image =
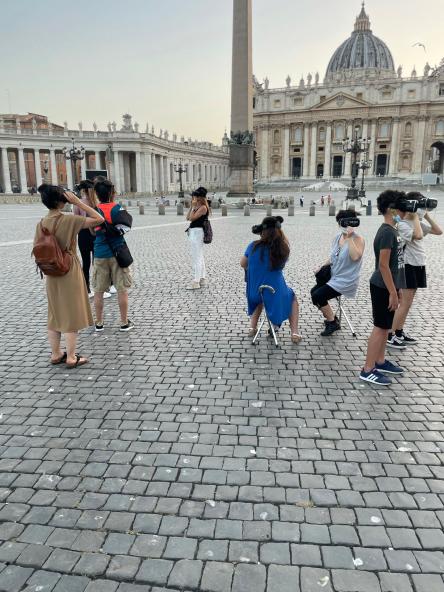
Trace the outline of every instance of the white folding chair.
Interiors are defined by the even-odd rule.
[[[273,338],[274,343],[276,347],[280,347],[279,342],[277,338],[276,330],[268,315],[263,296],[264,289],[271,292],[271,294],[275,294],[275,289],[268,285],[261,285],[259,288],[259,292],[261,296],[263,307],[263,312],[262,317],[252,342],[254,344],[256,344],[260,333],[266,321],[267,321],[269,329],[269,333]]]
[[[338,296],[337,298],[338,306],[336,313],[337,318],[338,317],[340,325],[341,325],[342,317],[344,317],[352,334],[356,339],[357,335],[351,322],[345,310],[342,298],[342,296]]]

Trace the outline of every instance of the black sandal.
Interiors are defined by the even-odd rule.
[[[62,356],[58,359],[53,361],[54,360],[50,360],[50,363],[53,365],[57,365],[66,362],[67,357],[67,353],[65,351]]]
[[[90,361],[86,358],[81,359],[83,358],[80,355],[76,354],[76,362],[73,364],[66,364],[66,368],[69,369],[74,369],[74,368],[82,366],[88,363]]]

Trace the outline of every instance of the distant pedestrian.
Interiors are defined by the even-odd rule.
[[[207,221],[211,211],[206,198],[207,191],[204,187],[200,187],[193,192],[191,206],[186,217],[190,224],[189,228],[186,230],[190,246],[191,254],[193,279],[191,285],[186,289],[193,290],[206,286],[206,269],[203,250],[204,246],[204,227]]]
[[[304,203],[304,197],[305,196],[301,195],[299,200],[300,202],[300,207],[303,207]]]
[[[321,203],[322,208],[325,204],[325,200],[324,196],[321,196],[321,201],[320,199]]]
[[[104,221],[100,213],[81,201],[76,195],[57,186],[43,184],[38,189],[43,203],[50,212],[40,221],[36,228],[34,243],[36,249],[43,237],[50,244],[51,236],[54,236],[65,258],[68,253],[68,271],[62,274],[59,268],[48,269],[46,277],[46,286],[48,305],[48,338],[52,349],[51,364],[65,363],[69,369],[86,364],[88,359],[76,353],[77,345],[78,331],[94,324],[81,265],[76,252],[76,238],[81,229],[89,229]],[[67,201],[85,212],[86,216],[64,215],[62,211]],[[61,334],[65,336],[66,353],[61,350]]]

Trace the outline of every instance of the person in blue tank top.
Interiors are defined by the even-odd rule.
[[[355,227],[346,225],[342,226],[340,221],[356,220],[355,210],[340,210],[336,216],[340,231],[335,238],[332,245],[329,259],[315,272],[317,284],[311,290],[312,303],[319,308],[325,318],[325,326],[320,336],[329,336],[340,329],[340,324],[328,300],[342,296],[349,298],[354,298],[358,289],[360,273],[365,245],[365,241],[356,231]],[[327,279],[324,274],[319,273],[323,268],[328,276],[328,269],[331,273],[331,277]]]
[[[291,332],[291,339],[293,343],[298,343],[302,340],[298,332],[299,308],[294,291],[287,286],[284,276],[283,271],[290,254],[289,242],[281,229],[283,218],[279,216],[265,217],[261,224],[253,227],[253,232],[260,235],[260,239],[250,243],[241,259],[241,267],[245,269],[246,283],[246,292],[248,307],[248,314],[251,318],[249,336],[254,336],[263,307],[262,300],[259,290],[260,285],[269,285],[276,290],[274,294],[265,290],[263,294],[264,301],[270,321],[276,326],[280,326],[285,320],[289,320]]]

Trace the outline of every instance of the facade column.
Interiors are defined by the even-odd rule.
[[[70,160],[66,160],[65,158],[66,167],[67,181],[67,185],[68,189],[73,189],[73,182],[72,165],[72,161]]]
[[[311,130],[311,142],[310,159],[310,163],[309,176],[315,179],[316,175],[316,168],[317,146],[317,123],[312,123]]]
[[[10,173],[9,163],[7,149],[6,147],[2,147],[1,150],[2,171],[4,187],[5,194],[11,194],[12,192]]]
[[[97,170],[101,170],[101,164],[100,151],[95,151],[95,167]]]
[[[21,193],[27,193],[27,187],[28,189],[27,182],[26,171],[24,157],[24,152],[23,148],[19,148],[18,150],[19,170],[20,177]]]
[[[343,175],[347,177],[352,175],[351,174],[351,153],[346,151],[345,156],[345,164],[344,171]],[[347,129],[347,138],[352,140],[353,138],[353,123],[349,123]]]
[[[283,144],[282,167],[282,178],[289,178],[289,170],[290,148],[289,144],[290,138],[290,131],[289,127],[284,128],[283,140]]]
[[[87,179],[86,178],[86,153],[85,156],[81,161],[80,159],[81,171],[81,180]]]
[[[40,151],[37,147],[34,150],[35,174],[36,172],[36,181],[37,189],[42,183],[42,172],[40,158]]]
[[[389,171],[389,175],[396,175],[398,170],[399,143],[399,126],[400,122],[399,118],[393,118],[393,124],[392,135],[390,156]]]
[[[362,138],[365,139],[369,139],[367,138],[368,134],[368,122],[366,119],[364,122],[363,120],[362,134]]]
[[[136,173],[136,190],[137,192],[141,192],[143,191],[142,186],[142,174],[141,153],[142,152],[138,151],[135,153]]]
[[[156,156],[154,153],[151,155],[152,171],[152,179],[153,193],[157,192],[158,190],[157,171],[157,167]]]
[[[151,153],[145,153],[145,169],[146,185],[148,193],[152,193],[153,191],[152,182],[152,178],[151,157]]]
[[[113,163],[114,175],[114,180],[113,178],[115,188],[117,193],[121,193],[120,169],[120,154],[118,151],[114,151],[114,159]]]
[[[261,179],[266,180],[269,176],[269,130],[266,128],[261,130]],[[224,175],[225,178],[225,172]]]
[[[372,120],[371,123],[370,141],[369,154],[369,159],[372,163],[371,169],[369,169],[371,176],[376,169],[375,156],[376,141],[377,131],[377,120]]]
[[[55,150],[52,148],[50,148],[50,160],[51,174],[51,178],[52,184],[57,185],[58,185],[57,165],[56,163]]]
[[[168,168],[167,157],[165,156],[163,157],[162,158],[162,165],[161,176],[163,173],[164,183],[164,192],[168,194],[169,188]]]
[[[332,124],[328,121],[326,128],[325,150],[324,167],[324,175],[323,173],[324,178],[330,177],[331,173],[331,148],[332,128]]]
[[[308,177],[309,175],[309,164],[310,160],[309,155],[309,124],[305,124],[304,127],[304,146],[303,169],[303,177]]]
[[[421,175],[424,171],[423,165],[424,151],[425,136],[426,128],[426,116],[420,116],[416,128],[416,135],[414,144],[415,148],[413,160],[413,174]]]

